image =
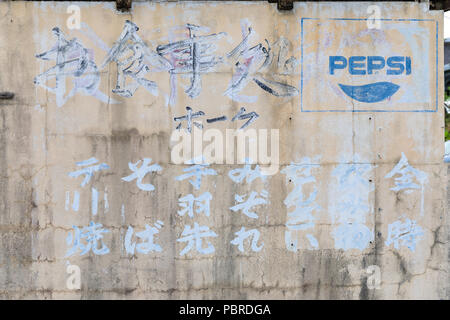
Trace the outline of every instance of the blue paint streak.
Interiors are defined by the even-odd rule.
[[[375,82],[377,83],[366,84],[368,85],[354,86],[348,85],[338,84],[345,94],[351,98],[360,102],[370,103],[374,103],[379,102],[385,100],[390,97],[397,92],[400,87],[394,83],[388,82]]]
[[[94,188],[92,188],[92,194],[91,205],[92,213],[93,215],[97,215],[98,209],[98,191]]]
[[[346,224],[341,224],[332,231],[334,237],[336,249],[341,249],[345,250],[356,249],[362,250],[366,249],[369,245],[370,241],[373,241],[374,237],[373,233],[368,227],[363,224],[358,223],[354,224],[348,223],[344,223]]]
[[[74,211],[78,212],[79,208],[80,195],[78,191],[75,191],[74,194],[74,198],[72,208]]]

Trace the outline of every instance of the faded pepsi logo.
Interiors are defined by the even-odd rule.
[[[329,74],[333,75],[338,72],[347,72],[351,75],[357,75],[364,76],[384,72],[385,75],[411,75],[411,58],[407,56],[393,56],[389,57],[377,56],[352,56],[348,58],[341,56],[329,56]],[[397,92],[400,86],[392,82],[385,81],[369,83],[364,85],[352,85],[339,83],[338,85],[346,95],[353,99],[361,102],[370,103],[380,102],[389,98]]]
[[[380,28],[368,29],[366,18],[301,18],[300,69],[300,107],[303,112],[436,112],[438,104],[439,82],[439,42],[438,21],[433,19],[399,19],[392,18],[381,19]]]

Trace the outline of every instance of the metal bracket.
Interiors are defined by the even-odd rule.
[[[0,92],[0,100],[10,100],[14,98],[15,94],[11,92]]]
[[[433,10],[442,10],[446,11],[450,10],[450,1],[448,0],[431,0],[430,3],[430,9]]]
[[[125,12],[130,10],[132,5],[132,0],[116,0],[116,9],[120,11]]]
[[[269,3],[277,3],[277,9],[280,10],[292,10],[293,8],[293,4],[294,0],[268,0]]]

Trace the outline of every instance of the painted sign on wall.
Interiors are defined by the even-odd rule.
[[[308,18],[301,18],[302,48],[301,111],[325,112],[330,111],[353,112],[436,112],[438,108],[439,75],[438,70],[438,37],[439,27],[437,21],[430,19],[380,19],[381,28],[368,30],[366,18],[334,18],[330,19]],[[319,87],[322,95],[314,94]]]

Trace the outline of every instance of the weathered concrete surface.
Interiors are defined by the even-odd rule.
[[[39,60],[34,55],[48,50],[57,42],[50,31],[57,25],[69,39],[77,37],[90,52],[99,68],[107,53],[91,34],[96,35],[109,49],[119,37],[127,18],[140,27],[138,34],[153,52],[157,45],[180,39],[187,32],[180,28],[169,32],[170,28],[190,23],[210,28],[201,35],[223,32],[228,34],[217,42],[217,53],[225,57],[241,40],[246,20],[256,33],[249,46],[255,46],[267,39],[275,50],[281,38],[288,39],[287,54],[301,64],[300,18],[304,17],[325,18],[366,18],[367,3],[296,3],[293,12],[279,12],[269,3],[135,3],[130,14],[116,13],[113,3],[81,3],[81,20],[87,28],[70,31],[66,25],[68,3],[15,2],[0,2],[0,42],[0,90],[15,92],[16,96],[12,101],[0,101],[0,298],[57,299],[63,298],[190,299],[234,298],[241,299],[448,299],[448,239],[445,197],[446,169],[443,165],[443,72],[439,72],[438,112],[344,112],[316,113],[300,112],[300,94],[289,98],[270,95],[252,82],[241,93],[258,97],[258,102],[238,103],[223,94],[236,70],[231,62],[226,62],[212,72],[202,74],[202,92],[193,100],[184,93],[190,78],[178,76],[176,103],[169,105],[170,77],[168,72],[149,73],[147,79],[157,82],[159,93],[156,97],[141,87],[129,99],[110,92],[116,85],[117,66],[113,62],[101,70],[99,90],[121,104],[104,103],[92,96],[77,93],[59,108],[54,94],[33,83],[34,78],[54,65],[54,61]],[[230,119],[242,106],[261,115],[250,127],[256,129],[280,129],[280,170],[309,156],[318,191],[315,203],[321,208],[313,211],[315,227],[310,230],[320,246],[315,250],[309,248],[304,234],[298,234],[299,250],[293,253],[285,247],[288,213],[284,200],[294,189],[294,183],[280,172],[263,182],[259,178],[250,183],[238,184],[229,179],[228,172],[243,165],[212,164],[218,175],[203,178],[200,189],[196,191],[187,180],[176,181],[186,167],[172,162],[170,136],[178,124],[172,118],[186,114],[185,106],[206,112],[207,117],[226,115]],[[375,237],[365,249],[338,250],[331,234],[338,225],[330,216],[339,200],[348,193],[339,189],[333,172],[338,168],[368,165],[367,187],[352,189],[358,200],[359,190],[368,207],[365,223]],[[92,252],[65,257],[70,247],[66,241],[74,226],[87,227],[92,220],[110,230],[103,239],[111,252],[98,256]],[[400,160],[402,151],[407,157],[410,165],[426,174],[428,180],[423,189],[423,212],[420,189],[409,193],[393,191],[394,179],[384,178]],[[162,252],[128,254],[124,247],[125,235],[130,224],[137,233],[158,220],[165,224],[154,239],[163,248]],[[216,250],[213,254],[202,255],[193,251],[180,257],[185,244],[178,242],[185,225],[207,225],[219,236],[209,239]],[[430,19],[442,26],[443,12],[429,12],[424,5],[413,3],[381,4],[383,19]],[[405,246],[386,245],[389,224],[407,218],[416,221],[424,231],[413,251]],[[131,174],[128,163],[151,157],[164,170],[148,174],[144,181],[155,186],[152,192],[140,190],[135,181],[125,182],[120,179]],[[258,220],[228,209],[236,204],[235,196],[268,190],[270,203],[257,208]],[[211,215],[180,216],[178,199],[188,194],[200,195],[205,192],[211,192]],[[264,247],[260,252],[252,252],[247,241],[243,253],[230,243],[242,226],[259,230]],[[287,83],[299,89],[301,80],[300,64],[287,73],[282,64],[272,63],[262,74],[270,79]],[[75,163],[93,157],[111,168],[94,174],[88,185],[79,187],[83,177],[73,178],[67,174],[80,168]],[[69,290],[66,285],[68,264],[80,266],[81,290]],[[369,289],[367,268],[373,264],[381,269],[381,283],[378,289]],[[317,108],[321,107],[323,83],[305,98]],[[80,210],[65,209],[67,191],[72,202],[74,191],[80,191]],[[91,187],[101,191],[98,215],[91,214]],[[216,122],[213,126],[203,121],[205,128],[238,128],[243,122]],[[438,29],[438,70],[442,70],[442,30]],[[436,79],[431,78],[423,84],[430,95],[434,95]],[[379,55],[406,55],[396,43],[393,50]],[[320,49],[322,33],[306,50]],[[430,33],[422,43],[431,47],[435,40]],[[369,42],[367,54],[376,54],[376,46]],[[435,67],[435,55],[431,52],[426,62]],[[104,208],[103,193],[107,189],[109,209]],[[342,52],[347,56],[359,55],[349,47]],[[314,190],[313,185],[305,185],[305,198]],[[435,30],[419,23],[428,32]],[[66,96],[71,87],[68,79]]]
[[[448,166],[447,169],[447,204],[446,211],[448,214],[448,209],[450,206],[450,174],[449,169],[450,171],[450,166]],[[447,289],[447,298],[450,297],[450,286],[448,286]],[[449,247],[448,254],[448,260],[450,263],[450,249]],[[450,234],[448,234],[448,240],[450,240]],[[450,276],[448,281],[450,282]]]

